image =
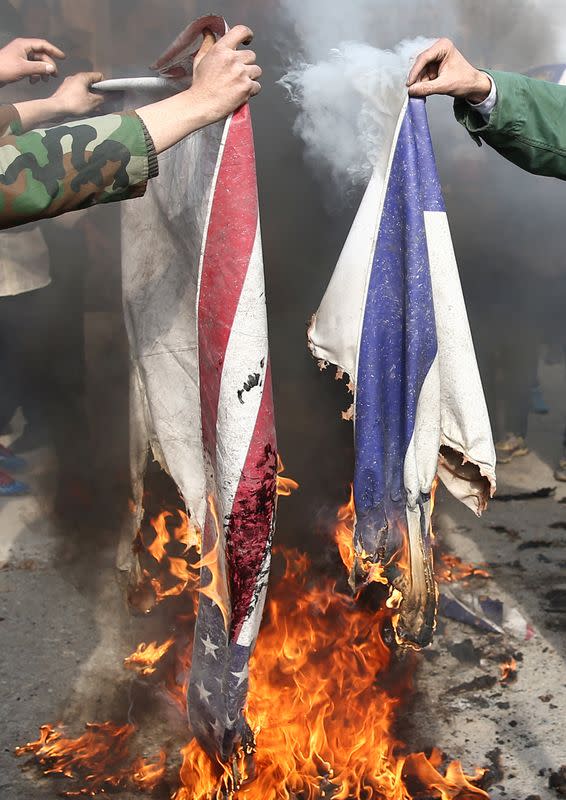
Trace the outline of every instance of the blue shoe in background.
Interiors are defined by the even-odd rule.
[[[30,488],[26,483],[15,480],[12,476],[0,469],[0,498],[5,497],[21,496],[30,494]]]
[[[0,469],[6,470],[12,472],[20,471],[25,469],[27,465],[27,462],[8,448],[0,444]]]
[[[543,415],[548,414],[550,409],[545,400],[540,384],[532,385],[530,392],[531,392],[530,409],[532,413]]]

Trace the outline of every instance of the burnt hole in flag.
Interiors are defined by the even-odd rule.
[[[239,400],[241,404],[244,404],[244,393],[249,392],[260,384],[260,374],[258,373],[249,374],[247,379],[244,383],[243,388],[237,391],[237,395]]]

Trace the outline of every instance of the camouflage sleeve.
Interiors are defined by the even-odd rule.
[[[152,140],[142,121],[134,111],[122,114],[111,114],[61,125],[48,129],[38,129],[19,135],[10,134],[0,138],[0,229],[102,203],[143,196],[148,180],[158,174],[157,157]]]
[[[18,133],[20,128],[20,118],[17,109],[12,105],[0,105],[0,138],[10,133]]]

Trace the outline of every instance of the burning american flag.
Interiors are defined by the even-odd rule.
[[[165,471],[174,479],[185,501],[192,523],[200,533],[202,584],[188,693],[191,728],[208,751],[228,761],[236,743],[250,743],[252,736],[243,716],[248,684],[248,661],[256,641],[267,589],[276,503],[277,458],[268,345],[267,325],[253,136],[249,109],[246,105],[226,121],[197,132],[160,159],[160,176],[149,185],[145,199],[122,210],[124,306],[132,355],[133,476],[138,524],[141,517],[143,481],[148,445]],[[220,17],[205,17],[190,25],[156,64],[163,78],[186,79],[202,33],[207,29],[221,36],[227,28]],[[161,79],[159,91],[173,91]]]

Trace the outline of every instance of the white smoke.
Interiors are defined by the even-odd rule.
[[[282,44],[288,72],[281,81],[300,110],[294,131],[304,141],[308,160],[327,179],[329,172],[342,188],[366,181],[377,158],[384,127],[388,130],[387,115],[397,112],[405,91],[404,85],[411,58],[431,41],[441,36],[452,38],[470,60],[479,66],[523,70],[536,64],[549,63],[556,57],[554,45],[559,27],[552,24],[560,14],[551,11],[547,0],[509,0],[505,3],[480,3],[474,0],[349,0],[346,4],[332,0],[278,0],[281,15],[293,36]],[[456,139],[463,134],[454,124],[449,101],[437,105],[433,127],[441,125],[444,141]],[[386,48],[402,40],[392,51]]]
[[[327,57],[314,64],[300,63],[288,71],[280,81],[299,108],[295,131],[305,143],[307,159],[315,164],[322,163],[328,170],[336,183],[343,186],[345,181],[351,186],[367,182],[383,150],[381,146],[385,137],[394,125],[406,95],[406,81],[412,59],[430,44],[431,40],[420,38],[402,41],[392,50],[382,50],[363,43],[348,41],[331,50]]]
[[[291,23],[303,51],[309,61],[317,61],[327,55],[330,49],[336,46],[338,41],[346,39],[353,41],[373,41],[372,30],[381,0],[352,0],[346,9],[342,3],[322,0],[281,0],[281,9],[284,16]]]

